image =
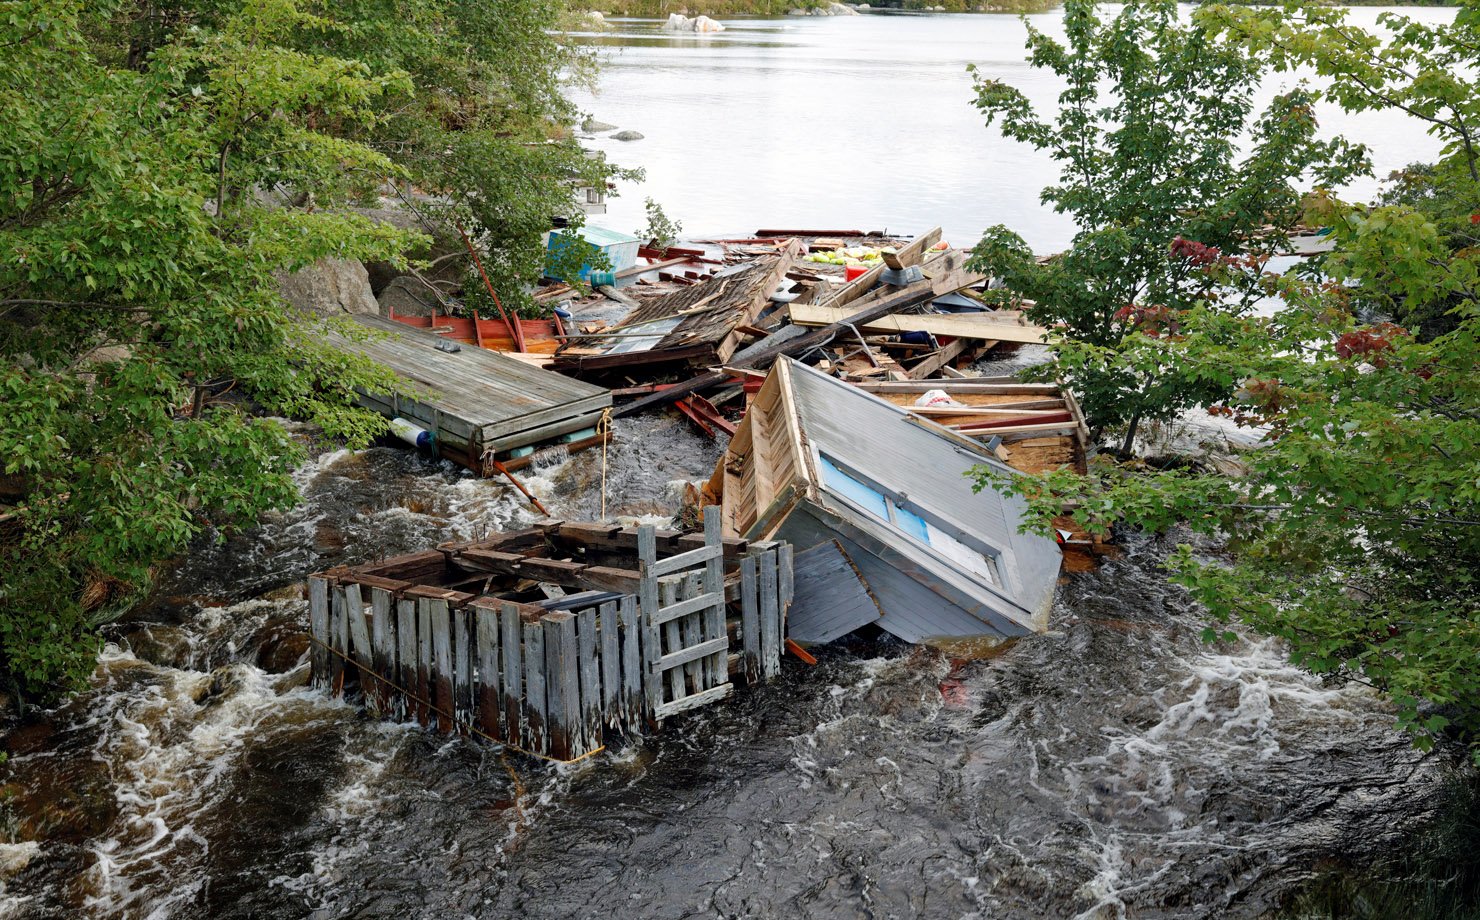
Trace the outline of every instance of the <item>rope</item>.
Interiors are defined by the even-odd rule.
[[[612,408],[609,406],[604,408],[597,427],[598,436],[601,437],[602,458],[601,463],[601,491],[600,520],[604,523],[607,519],[607,450],[610,439],[612,426]]]
[[[563,760],[523,748],[504,740],[489,735],[473,724],[460,719],[454,714],[440,709],[430,701],[423,699],[394,681],[374,671],[357,660],[310,635],[310,642],[321,647],[356,668],[363,674],[367,674],[388,687],[399,692],[408,699],[424,707],[431,713],[443,718],[470,734],[479,736],[491,743],[540,759],[559,764],[574,764],[600,753],[607,749],[604,744],[574,759]],[[341,672],[335,693],[343,694],[344,672]],[[518,786],[517,775],[514,780]]]

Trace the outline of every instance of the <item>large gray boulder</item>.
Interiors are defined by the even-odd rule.
[[[301,309],[328,314],[379,314],[380,308],[371,288],[366,267],[356,259],[324,259],[306,268],[294,273],[278,272],[277,279],[280,293],[288,302]]]

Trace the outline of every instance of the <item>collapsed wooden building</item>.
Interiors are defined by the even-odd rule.
[[[686,533],[600,524],[555,522],[364,565],[334,569],[310,577],[311,672],[315,685],[358,696],[374,711],[561,761],[578,759],[601,749],[613,734],[640,735],[669,717],[728,697],[736,676],[753,683],[777,677],[793,589],[791,548],[783,543],[722,538],[718,508],[706,513],[703,533]]]
[[[1060,567],[1062,553],[1054,540],[1017,530],[1024,503],[988,488],[977,492],[968,473],[978,466],[1012,476],[993,445],[970,438],[794,360],[783,358],[775,364],[705,489],[705,501],[722,505],[725,535],[736,538],[786,541],[796,548],[797,592],[788,634],[799,643],[825,643],[871,623],[909,642],[968,637],[1006,638],[1044,630]]]
[[[707,367],[725,364],[738,348],[747,328],[760,317],[803,248],[794,240],[782,246],[775,255],[758,258],[638,306],[620,323],[584,338],[573,339],[558,352],[552,368],[579,376],[652,366]]]

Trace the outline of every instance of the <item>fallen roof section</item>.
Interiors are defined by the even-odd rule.
[[[736,327],[755,322],[803,250],[801,243],[792,239],[776,255],[761,258],[703,282],[686,287],[639,306],[618,325],[586,338],[573,340],[558,353],[555,367],[566,372],[580,374],[648,364],[681,363],[700,368],[724,363],[734,353],[743,337]]]
[[[1011,474],[986,446],[912,415],[909,411],[789,359],[779,359],[710,480],[709,497],[722,503],[725,534],[748,539],[786,539],[802,554],[833,540],[858,576],[859,587],[878,603],[878,626],[910,642],[973,636],[1004,638],[1043,630],[1061,565],[1061,552],[1053,540],[1018,532],[1024,503],[989,489],[976,493],[968,473],[980,464]],[[791,611],[793,635],[823,635],[831,630],[818,620],[840,617],[835,605],[798,605]],[[854,616],[864,617],[867,608],[853,603]]]

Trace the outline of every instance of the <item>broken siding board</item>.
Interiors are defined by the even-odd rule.
[[[417,650],[417,602],[413,599],[399,597],[396,601],[397,643],[397,680],[403,693],[397,694],[397,718],[407,718],[413,716],[420,706],[406,694],[416,694]]]
[[[878,621],[884,614],[854,564],[835,539],[797,553],[795,557],[797,593],[787,624],[787,634],[795,641],[806,644],[823,644],[846,635],[863,626]]]
[[[396,653],[394,630],[394,598],[387,589],[380,587],[371,588],[372,609],[371,636],[373,651],[373,671],[376,676],[394,675],[396,671],[395,657]],[[393,696],[383,680],[373,680],[374,711],[382,713],[390,708]]]
[[[629,726],[638,726],[646,713],[643,702],[645,698],[648,678],[645,669],[646,660],[642,647],[646,637],[646,627],[642,620],[636,599],[629,594],[620,601],[618,612],[621,634],[621,671],[622,717]]]
[[[524,687],[522,660],[522,628],[518,608],[511,603],[502,603],[499,609],[499,624],[502,654],[501,695],[504,702],[504,738],[512,743],[519,743],[527,736],[527,730],[524,726],[521,702]]]
[[[753,554],[741,561],[741,605],[742,613],[741,626],[742,650],[746,680],[754,683],[760,679],[761,645],[760,615],[758,585],[758,559]]]
[[[607,724],[612,724],[614,717],[620,710],[622,695],[622,658],[618,619],[618,607],[616,602],[608,602],[601,605],[598,618],[599,628],[602,699],[602,707],[607,716]]]
[[[598,636],[598,612],[596,608],[588,608],[577,614],[577,636],[579,657],[580,711],[579,731],[574,748],[581,754],[599,746],[601,734],[602,692],[601,657]]]
[[[470,607],[460,606],[452,610],[453,704],[453,712],[460,727],[472,725],[475,708],[475,696],[473,676],[473,658],[472,635],[470,628]]]
[[[524,688],[522,706],[525,733],[524,746],[533,751],[544,752],[548,750],[549,738],[548,732],[545,633],[540,621],[520,622],[523,639],[523,664]]]
[[[761,554],[759,565],[759,605],[761,624],[761,674],[763,679],[771,679],[779,674],[779,662],[782,638],[780,628],[779,600],[777,592],[776,552],[772,550]]]
[[[501,689],[498,605],[493,599],[480,598],[472,603],[477,664],[477,689],[476,702],[478,726],[483,733],[495,740],[503,740],[502,725],[503,719]]]
[[[330,636],[329,587],[327,578],[320,575],[313,575],[308,579],[310,620],[310,633],[313,643],[311,654],[311,673],[313,686],[323,686],[330,681],[329,654]]]

